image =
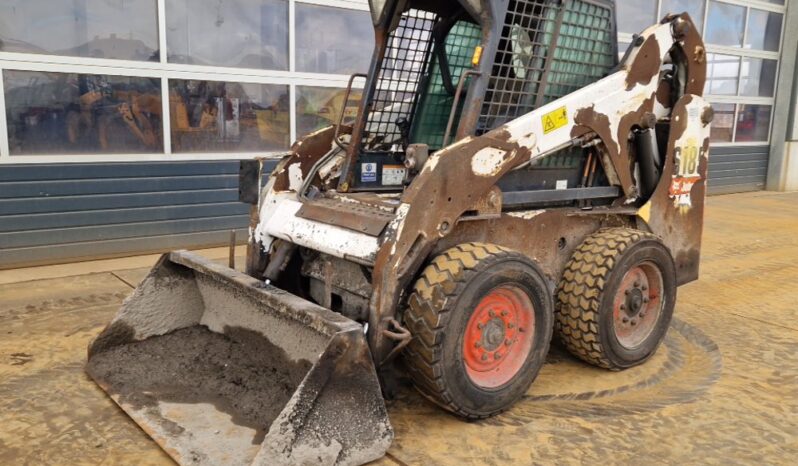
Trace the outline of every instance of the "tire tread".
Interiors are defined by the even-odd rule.
[[[646,239],[659,240],[656,236],[642,231],[625,228],[612,228],[601,230],[590,236],[579,246],[566,266],[557,294],[555,309],[555,330],[567,350],[575,356],[590,364],[610,370],[621,370],[606,357],[606,350],[601,343],[600,330],[601,301],[609,276],[619,259],[630,246]]]
[[[464,418],[471,419],[484,419],[500,413],[501,411],[480,415],[465,410],[454,402],[443,379],[443,337],[446,326],[451,316],[452,309],[447,304],[463,292],[470,279],[493,264],[510,256],[520,256],[517,252],[495,245],[482,243],[464,243],[448,250],[436,257],[421,273],[408,300],[408,307],[404,315],[405,324],[414,337],[405,350],[404,356],[408,372],[422,395],[444,408]]]

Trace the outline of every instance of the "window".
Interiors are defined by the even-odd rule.
[[[742,58],[741,86],[740,95],[744,96],[761,97],[774,97],[777,74],[777,60],[753,58]]]
[[[148,61],[159,61],[156,9],[156,0],[91,0],[69,1],[35,0],[6,0],[0,3],[0,50],[7,52],[62,55],[83,57]]]
[[[755,105],[743,104],[739,106],[738,112],[735,142],[767,142],[769,138],[771,115],[772,106],[766,105]]]
[[[286,150],[289,146],[290,132],[288,86],[192,80],[169,80],[171,138],[172,152],[262,152]]]
[[[166,9],[168,62],[174,63],[283,70],[288,70],[288,2],[284,0],[166,0]]]
[[[705,36],[708,52],[708,77],[705,92],[716,110],[716,118],[713,124],[712,141],[728,143],[768,143],[775,95],[781,35],[783,28],[784,14],[777,11],[766,11],[755,6],[728,3],[724,0],[712,0],[708,2],[707,30]],[[782,1],[772,1],[768,3],[784,5]]]
[[[727,55],[715,54],[707,54],[707,79],[705,89],[705,93],[711,95],[737,95],[740,75],[740,57]]]
[[[347,117],[356,115],[362,91],[354,90],[347,105],[342,102],[348,75],[369,70],[374,44],[373,25],[365,1],[268,0],[0,0],[0,80],[4,85],[6,107],[0,110],[0,127],[7,127],[7,143],[0,144],[0,163],[48,162],[63,155],[81,155],[87,159],[136,160],[135,154],[149,154],[148,159],[228,158],[285,151],[293,140],[336,121],[342,110]],[[706,27],[708,78],[705,93],[718,112],[711,137],[715,142],[761,144],[767,142],[775,99],[782,36],[786,28],[786,0],[617,0],[620,56],[634,36],[669,13],[688,12],[700,28]],[[391,45],[395,50],[386,57],[387,68],[397,67],[386,76],[397,83],[377,90],[376,117],[389,116],[395,102],[406,108],[416,97],[406,82],[419,80],[422,49],[415,50],[430,32],[420,27],[417,35]],[[522,75],[532,39],[512,30],[504,32],[514,45],[508,52],[509,66]],[[412,127],[417,132],[428,124],[437,129],[448,120],[451,96],[442,91],[440,102]],[[469,66],[474,44],[481,38],[476,30],[458,50],[449,50],[449,60]],[[578,77],[578,70],[552,65],[552,77]],[[567,60],[581,53],[600,53],[571,41]],[[440,144],[440,131],[430,135],[429,145]],[[556,95],[573,90],[555,88],[556,81],[548,84]],[[432,74],[425,86],[440,86]],[[159,24],[165,25],[163,37],[159,37]],[[607,28],[595,23],[600,34]],[[294,71],[302,74],[293,82]],[[592,2],[570,2],[592,6]]]
[[[321,73],[329,73],[349,75],[355,73],[364,73],[368,71],[374,44],[374,31],[369,13],[365,11],[348,10],[339,8],[297,3],[296,8],[296,49],[297,71]]]
[[[4,70],[3,74],[10,155],[138,153],[158,153],[163,151],[161,113],[160,80],[153,78],[139,78],[102,75]]]
[[[349,101],[345,105],[346,89],[302,86],[298,86],[296,100],[297,136],[301,137],[312,132],[338,123],[342,108],[344,109],[344,123],[352,122],[356,116],[362,97],[362,90],[353,89],[349,97]]]
[[[707,44],[734,47],[742,47],[745,30],[745,25],[746,7],[723,3],[716,1],[710,1],[706,34],[704,38]]]
[[[657,0],[625,0],[616,2],[617,10],[617,14],[618,30],[625,33],[634,34],[640,33],[646,28],[657,22]]]
[[[778,52],[779,48],[782,28],[783,15],[778,13],[768,12],[751,8],[749,13],[748,26],[745,48],[750,49]]]
[[[733,140],[735,109],[735,104],[716,104],[718,103],[712,105],[715,112],[715,116],[711,128],[711,135],[710,137],[712,142],[732,142]]]
[[[667,14],[679,14],[686,12],[689,14],[693,21],[699,29],[703,29],[704,11],[704,2],[700,0],[662,0],[661,9],[661,16],[665,16]]]
[[[711,142],[761,143],[766,143],[769,139],[771,123],[772,106],[760,104],[744,104],[714,103],[713,107],[715,111],[715,118],[712,125],[711,136]]]

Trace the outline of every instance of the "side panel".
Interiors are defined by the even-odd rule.
[[[632,226],[634,222],[629,216],[611,214],[607,215],[561,210],[533,210],[501,215],[499,219],[459,223],[452,234],[440,240],[431,255],[435,256],[459,244],[470,242],[492,243],[518,251],[531,258],[540,266],[553,293],[559,281],[565,266],[578,246],[590,235],[602,228]]]
[[[662,175],[662,180],[656,189],[649,202],[640,209],[639,216],[650,228],[652,232],[661,237],[675,259],[678,285],[682,285],[698,278],[702,234],[708,173],[710,128],[709,124],[702,121],[712,107],[703,98],[686,94],[673,108],[670,138]]]

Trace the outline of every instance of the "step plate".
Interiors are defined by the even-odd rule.
[[[378,237],[389,223],[395,216],[390,212],[375,206],[371,206],[354,200],[348,201],[342,201],[330,199],[319,199],[303,204],[297,213],[297,217],[344,228],[371,236]]]

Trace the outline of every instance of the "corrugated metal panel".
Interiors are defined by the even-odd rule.
[[[198,161],[194,162],[162,162],[20,165],[3,166],[0,170],[0,268],[139,253],[167,251],[176,248],[213,246],[227,244],[230,229],[238,231],[240,239],[245,238],[248,221],[248,206],[237,202],[238,161]]]
[[[769,153],[769,145],[757,146],[713,147],[710,154],[708,194],[724,194],[753,191],[765,190],[767,176]]]

